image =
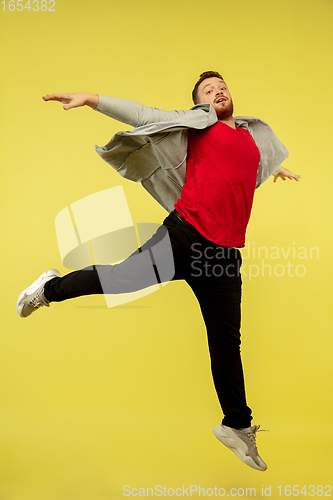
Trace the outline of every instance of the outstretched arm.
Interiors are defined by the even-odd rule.
[[[136,127],[152,123],[161,122],[165,122],[177,120],[186,114],[199,114],[201,117],[204,116],[200,110],[181,110],[167,111],[156,108],[146,106],[130,100],[118,98],[102,96],[97,94],[79,93],[68,93],[64,94],[57,94],[47,95],[43,97],[44,101],[57,101],[66,104],[62,107],[66,110],[87,105],[93,109],[114,119],[132,126]]]
[[[273,183],[275,183],[276,182],[278,178],[282,178],[282,180],[286,180],[286,178],[289,178],[291,180],[296,179],[294,180],[298,181],[300,177],[300,175],[295,174],[283,167],[282,166],[280,171],[276,176],[275,174]]]

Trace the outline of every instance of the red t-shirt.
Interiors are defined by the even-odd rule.
[[[174,205],[175,209],[205,237],[211,241],[224,246],[241,248],[245,246],[245,234],[251,211],[256,183],[257,172],[260,159],[260,153],[251,135],[247,130],[240,128],[235,129],[221,122],[215,124],[203,130],[189,129],[188,134],[188,151],[186,177],[186,181],[182,189],[181,196]]]

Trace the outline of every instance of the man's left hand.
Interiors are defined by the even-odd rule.
[[[282,166],[280,171],[276,176],[275,174],[273,182],[275,183],[278,178],[282,178],[282,180],[286,180],[286,178],[289,178],[290,180],[294,179],[297,181],[299,180],[300,176],[300,175],[295,174],[283,167]]]

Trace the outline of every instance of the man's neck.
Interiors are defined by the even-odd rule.
[[[231,127],[231,128],[236,129],[236,125],[232,116],[226,119],[218,120],[222,123],[224,123]]]

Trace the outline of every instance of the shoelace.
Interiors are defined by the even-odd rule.
[[[269,430],[260,429],[260,425],[253,425],[255,426],[251,427],[251,430],[247,431],[240,431],[242,432],[248,437],[249,437],[253,444],[257,453],[258,449],[257,451],[256,440],[256,433],[259,432],[264,432]]]
[[[40,299],[40,296],[43,292],[43,288],[41,288],[32,298],[29,302],[29,305],[35,309],[37,309],[40,307],[45,305],[49,307],[49,304],[45,301],[45,303],[41,297]]]

